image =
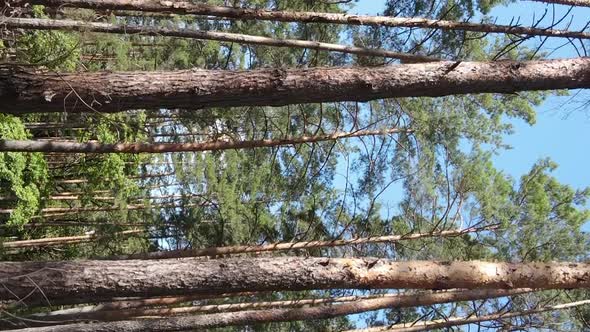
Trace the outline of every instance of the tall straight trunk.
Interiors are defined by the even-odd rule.
[[[173,203],[169,204],[157,204],[149,205],[139,204],[123,206],[117,206],[95,207],[54,207],[44,208],[39,212],[46,213],[70,213],[91,212],[115,211],[124,210],[138,210],[156,208],[175,207],[179,207],[184,206]],[[0,209],[0,214],[8,214],[12,213],[15,209]]]
[[[250,302],[204,305],[197,305],[185,307],[144,308],[127,310],[115,309],[104,309],[103,305],[79,307],[35,314],[26,317],[28,325],[30,321],[41,321],[46,322],[34,326],[42,326],[50,324],[51,321],[78,321],[82,320],[99,321],[113,321],[129,319],[135,317],[161,317],[200,313],[207,313],[248,310],[255,310],[274,308],[294,308],[308,306],[341,303],[345,302],[362,301],[369,299],[389,299],[403,297],[407,297],[407,294],[377,294],[379,295],[357,296],[348,296],[329,298],[318,298],[275,301]],[[489,294],[508,294],[512,295],[516,292],[523,293],[530,290],[516,290],[509,293],[503,290],[494,292],[486,291]],[[460,291],[479,294],[483,292],[480,291]],[[422,293],[427,296],[431,296],[433,294],[427,293]],[[0,329],[4,327],[0,321]]]
[[[103,226],[126,227],[145,227],[147,224],[139,223],[127,223],[107,222],[95,221],[97,222],[83,221],[67,221],[55,220],[57,221],[39,222],[30,222],[21,226],[24,228],[37,228],[60,227],[90,227]],[[0,225],[0,228],[14,228],[14,226],[6,225]]]
[[[118,143],[112,144],[93,142],[80,143],[76,142],[50,141],[4,140],[0,140],[0,151],[39,152],[87,153],[153,153],[176,152],[216,151],[221,150],[272,147],[308,143],[336,140],[346,138],[392,134],[402,132],[408,132],[408,130],[395,128],[386,130],[362,130],[350,132],[338,132],[330,134],[311,136],[290,137],[275,139],[269,139],[238,141],[230,141],[218,140],[189,143]],[[140,178],[147,178],[145,175]]]
[[[486,315],[475,315],[467,317],[452,317],[445,319],[423,322],[419,322],[393,325],[389,326],[345,331],[346,332],[383,332],[387,331],[400,332],[406,332],[427,331],[437,329],[441,329],[487,321],[506,319],[515,317],[532,315],[545,312],[569,309],[590,304],[590,300],[584,300],[582,301],[573,302],[562,304],[542,307],[534,309],[514,312],[502,312]]]
[[[530,0],[528,1],[542,2],[552,4],[556,4],[572,6],[590,7],[590,0]]]
[[[446,292],[426,294],[402,295],[396,297],[371,299],[344,303],[337,305],[327,305],[308,308],[257,310],[212,314],[161,319],[112,322],[107,323],[63,325],[25,329],[20,331],[26,332],[91,331],[119,331],[123,332],[148,331],[152,332],[161,331],[184,331],[229,326],[275,322],[320,319],[325,319],[376,310],[391,308],[398,308],[428,305],[451,302],[492,298],[522,293],[522,290],[477,290],[473,291]]]
[[[66,301],[54,301],[51,305],[78,305],[99,302],[97,305],[83,307],[85,308],[93,308],[89,311],[107,311],[131,309],[136,308],[160,306],[165,306],[194,301],[240,297],[259,296],[265,292],[239,292],[237,293],[217,293],[193,295],[170,296],[150,298],[140,298],[136,297],[130,298],[115,298],[109,299],[110,302],[100,302],[100,299],[91,299],[91,301],[86,301],[89,299],[69,299]],[[15,301],[7,303],[3,308],[0,303],[0,309],[7,309],[11,310],[24,306],[23,302]],[[37,304],[44,307],[48,304],[39,302]]]
[[[217,6],[186,1],[130,0],[21,0],[15,2],[39,4],[51,7],[70,6],[74,7],[107,10],[126,10],[203,15],[237,19],[264,20],[287,22],[318,23],[327,23],[353,25],[361,25],[395,27],[422,28],[448,30],[459,30],[490,33],[499,33],[578,38],[590,38],[590,33],[542,28],[463,22],[422,18],[418,17],[411,18],[401,17],[354,15],[335,13],[309,12],[272,11],[257,9],[247,9]]]
[[[392,51],[381,49],[374,49],[354,46],[303,40],[285,39],[278,39],[266,37],[241,34],[175,28],[140,26],[118,25],[107,23],[88,22],[69,20],[60,20],[4,17],[1,21],[3,25],[10,29],[63,30],[72,30],[86,32],[95,32],[121,34],[138,34],[152,36],[159,36],[176,37],[203,40],[210,40],[253,45],[260,45],[278,47],[304,48],[353,54],[365,56],[373,56],[399,59],[408,62],[418,62],[441,61],[437,58]]]
[[[68,216],[73,214],[77,215],[81,212],[98,212],[119,211],[144,210],[154,209],[177,208],[182,208],[198,206],[202,206],[209,203],[199,203],[179,204],[162,204],[144,205],[140,204],[136,205],[128,205],[125,207],[112,206],[108,207],[90,207],[68,208],[47,208],[42,210],[53,209],[48,212],[32,218],[44,218],[53,217]]]
[[[22,249],[51,246],[59,246],[63,245],[84,243],[94,241],[106,236],[99,234],[93,234],[91,235],[86,235],[62,237],[47,238],[30,240],[10,241],[0,243],[0,247],[7,249]],[[146,232],[143,230],[128,230],[126,231],[118,232],[110,235],[113,236],[129,236]]]
[[[113,297],[178,295],[183,294],[205,294],[250,291],[282,291],[286,290],[394,288],[441,289],[459,288],[483,289],[537,288],[541,289],[590,288],[590,264],[582,263],[498,263],[475,261],[440,262],[432,261],[413,261],[403,262],[372,258],[351,259],[302,257],[272,257],[268,258],[230,258],[211,260],[199,258],[189,258],[178,260],[141,260],[109,261],[105,260],[34,262],[0,262],[0,280],[5,287],[0,288],[0,300],[26,297],[30,301],[74,298],[95,300]],[[42,293],[28,294],[42,288]]]
[[[215,247],[187,250],[177,250],[146,253],[139,253],[125,256],[115,257],[118,259],[163,259],[189,257],[208,256],[213,256],[245,253],[275,251],[281,251],[327,247],[333,247],[362,244],[377,243],[391,243],[398,242],[402,240],[412,240],[435,237],[452,237],[461,236],[470,233],[493,229],[489,227],[487,228],[471,228],[456,230],[441,231],[426,233],[418,233],[401,235],[379,236],[349,239],[340,239],[321,241],[312,241],[285,243],[276,243],[264,245],[243,245],[237,246]]]
[[[114,112],[132,109],[150,109],[159,108],[195,110],[208,107],[255,106],[276,106],[303,103],[348,101],[365,101],[383,98],[428,96],[441,96],[472,93],[513,93],[518,91],[586,88],[590,87],[590,57],[560,60],[476,62],[436,62],[372,67],[288,69],[264,69],[247,71],[197,70],[142,72],[106,72],[56,73],[13,65],[0,65],[0,111],[8,113],[65,112],[95,111],[100,112]]]

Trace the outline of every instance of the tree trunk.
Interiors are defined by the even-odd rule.
[[[25,317],[29,326],[31,321],[43,321],[47,323],[36,324],[32,326],[44,326],[56,321],[78,321],[82,320],[95,321],[113,321],[129,319],[135,317],[162,317],[198,313],[211,313],[229,311],[255,310],[273,308],[293,308],[324,304],[330,304],[346,302],[359,301],[378,298],[384,299],[389,298],[395,298],[408,295],[394,294],[377,294],[379,295],[359,296],[350,296],[330,298],[301,299],[281,301],[253,302],[220,304],[206,305],[197,305],[185,307],[146,308],[126,310],[116,309],[106,309],[103,305],[79,307],[35,314]],[[481,293],[481,291],[464,291],[472,293]],[[6,327],[0,323],[0,329]],[[525,292],[528,290],[518,290],[518,292]],[[500,291],[504,295],[507,291]]]
[[[528,90],[571,89],[590,87],[590,57],[563,60],[475,62],[438,62],[371,67],[291,69],[266,69],[246,71],[200,70],[145,72],[107,72],[55,73],[12,65],[0,65],[0,111],[7,113],[61,112],[78,112],[83,111],[114,112],[132,109],[166,108],[171,109],[199,109],[208,107],[255,106],[276,106],[303,103],[348,101],[365,101],[383,98],[428,96],[441,96],[472,93],[511,93]]]
[[[490,33],[502,33],[575,38],[590,38],[590,33],[542,28],[473,23],[469,22],[459,22],[416,17],[412,18],[400,17],[354,15],[335,13],[311,12],[270,11],[266,10],[224,7],[186,1],[131,0],[21,0],[13,2],[13,6],[23,3],[39,4],[51,7],[57,7],[68,6],[104,10],[126,10],[185,14],[204,15],[237,19],[265,20],[287,22],[316,23],[327,23],[353,25],[361,25],[395,27],[422,28],[448,30],[459,30]]]
[[[450,317],[446,319],[424,322],[418,322],[392,325],[388,326],[346,331],[344,332],[383,332],[387,331],[400,332],[406,332],[427,331],[437,329],[441,329],[450,328],[456,326],[466,325],[486,321],[506,319],[521,316],[526,316],[550,311],[563,310],[590,304],[590,300],[580,301],[574,302],[551,306],[541,307],[536,309],[514,312],[505,312],[487,315],[463,317]]]
[[[131,210],[137,210],[157,208],[166,208],[170,207],[174,208],[184,206],[173,203],[169,204],[161,204],[147,205],[141,204],[122,206],[93,207],[52,207],[40,209],[42,213],[75,213],[77,214],[81,212],[103,212],[108,211]],[[0,209],[0,214],[8,214],[12,213],[15,209]]]
[[[420,294],[406,295],[349,302],[338,305],[327,305],[309,308],[258,310],[180,317],[174,318],[131,321],[124,321],[109,323],[62,325],[58,326],[24,329],[23,332],[68,331],[120,331],[125,332],[138,331],[182,331],[229,326],[300,320],[324,319],[382,309],[420,306],[451,302],[501,297],[531,291],[529,290],[477,290],[473,291],[443,292],[428,294]]]
[[[116,259],[163,259],[204,256],[213,256],[270,251],[280,251],[317,248],[326,247],[334,247],[352,245],[373,243],[396,242],[403,240],[412,240],[424,238],[438,237],[452,237],[461,236],[469,233],[487,230],[492,230],[491,226],[486,228],[471,228],[459,230],[453,230],[425,233],[421,233],[401,235],[379,236],[363,238],[345,239],[339,239],[323,241],[311,241],[287,243],[276,243],[264,245],[247,245],[220,247],[213,247],[189,250],[178,250],[135,254],[116,257]]]
[[[372,56],[401,59],[405,62],[420,62],[441,61],[437,58],[391,51],[382,49],[375,49],[345,45],[304,40],[284,39],[278,39],[260,36],[189,29],[179,29],[160,27],[118,25],[107,23],[85,22],[81,21],[21,18],[14,18],[4,17],[2,23],[6,28],[13,29],[62,30],[72,30],[84,32],[95,32],[121,34],[138,34],[150,36],[158,36],[177,37],[204,40],[211,40],[234,43],[280,47],[306,48],[311,49],[347,53],[365,56]]]
[[[0,151],[39,152],[87,153],[153,153],[176,152],[217,151],[221,150],[271,147],[336,140],[345,138],[382,135],[391,134],[402,132],[410,132],[407,130],[396,128],[387,130],[364,130],[349,132],[338,132],[330,134],[311,136],[292,137],[276,139],[270,139],[239,141],[231,141],[219,140],[189,143],[118,143],[112,144],[93,142],[77,143],[79,142],[47,141],[7,140],[0,140]],[[148,178],[148,176],[141,176],[137,178]]]
[[[590,0],[528,0],[531,1],[542,2],[552,4],[556,4],[572,6],[590,7]]]
[[[104,237],[99,234],[94,234],[90,235],[86,235],[63,237],[47,238],[30,240],[26,240],[5,242],[0,243],[0,247],[7,249],[22,249],[38,247],[53,246],[90,242]],[[126,236],[138,234],[146,232],[143,230],[129,230],[125,231],[119,232],[112,234],[112,236]]]
[[[391,288],[444,289],[456,288],[481,289],[537,288],[542,289],[590,288],[590,264],[580,263],[496,263],[476,261],[454,262],[414,261],[402,262],[372,258],[349,259],[302,257],[273,257],[269,258],[233,258],[210,260],[199,258],[189,258],[178,260],[140,260],[112,261],[103,260],[40,262],[0,262],[0,280],[5,287],[0,288],[0,299],[26,298],[30,301],[75,298],[102,299],[112,297],[146,296],[151,297],[171,295],[204,294],[250,291],[282,291],[287,290]],[[42,288],[43,294],[39,292],[28,293]]]
[[[113,298],[109,300],[111,302],[103,302],[93,306],[86,306],[86,308],[95,308],[90,310],[100,311],[103,310],[107,311],[129,309],[145,307],[164,306],[187,302],[194,301],[229,298],[234,297],[257,296],[265,293],[261,292],[239,292],[237,293],[215,293],[194,295],[171,296],[151,298]],[[56,301],[52,302],[52,305],[75,305],[101,302],[96,299],[89,301],[85,299],[70,299],[67,301]],[[13,301],[15,302],[10,302],[4,307],[0,306],[0,309],[5,308],[11,310],[23,306],[22,302]]]

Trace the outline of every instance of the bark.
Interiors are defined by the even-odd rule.
[[[147,224],[137,223],[127,223],[107,222],[103,222],[99,221],[95,222],[81,221],[63,221],[57,220],[59,221],[39,222],[30,222],[21,226],[27,228],[33,228],[56,227],[87,227],[106,226],[129,227],[145,227]],[[4,225],[0,225],[0,228],[14,228],[14,226]]]
[[[202,15],[212,16],[236,19],[265,20],[287,22],[316,23],[323,23],[396,27],[421,28],[447,30],[459,30],[490,33],[501,33],[576,38],[590,38],[590,33],[542,28],[488,24],[431,19],[416,17],[412,18],[400,17],[354,15],[335,13],[311,12],[272,11],[256,9],[247,9],[217,6],[200,3],[194,3],[185,1],[131,0],[16,0],[14,4],[24,3],[39,4],[51,7],[67,6],[103,10],[124,10]]]
[[[106,236],[98,234],[94,234],[88,235],[62,237],[49,238],[4,242],[0,243],[0,247],[7,249],[23,249],[39,247],[64,245],[71,244],[75,244],[94,241]],[[128,230],[126,231],[118,232],[111,235],[112,236],[126,236],[144,233],[144,230]]]
[[[590,7],[590,0],[529,0],[531,1],[542,2],[552,4],[556,4],[572,6]]]
[[[52,207],[40,209],[42,213],[70,213],[91,212],[120,211],[118,210],[137,210],[157,208],[180,207],[184,205],[170,204],[157,204],[151,205],[138,204],[134,205],[120,206],[96,207]],[[0,209],[0,214],[8,214],[12,213],[15,209]]]
[[[435,329],[440,329],[476,323],[486,321],[506,319],[521,316],[526,316],[551,311],[563,310],[590,304],[590,300],[585,300],[574,302],[537,308],[529,310],[514,312],[504,312],[487,315],[463,317],[452,317],[445,319],[423,322],[400,324],[382,327],[378,327],[345,331],[346,332],[376,332],[387,331],[404,332],[427,331]]]
[[[381,236],[362,238],[346,239],[323,241],[311,241],[287,243],[277,243],[265,245],[249,245],[218,247],[213,247],[190,250],[178,250],[135,254],[116,257],[118,259],[163,259],[189,257],[208,256],[213,256],[270,251],[280,251],[329,247],[374,243],[397,242],[403,240],[411,240],[434,237],[454,237],[485,230],[490,230],[493,228],[490,227],[486,228],[471,228],[459,230],[440,231],[436,232],[399,235]]]
[[[102,260],[39,262],[0,262],[0,281],[5,287],[0,288],[0,299],[10,300],[27,296],[27,300],[34,301],[41,299],[62,300],[70,298],[85,299],[95,299],[136,296],[149,297],[190,294],[204,294],[251,291],[283,291],[287,290],[396,288],[405,289],[449,289],[453,288],[482,289],[538,288],[543,289],[590,288],[590,264],[582,263],[497,263],[477,261],[440,262],[432,261],[414,261],[402,262],[372,258],[349,259],[301,257],[270,257],[266,258],[229,258],[210,260],[199,258],[188,258],[177,260],[128,260],[124,261]],[[43,290],[43,295],[39,292],[30,293],[39,289]]]
[[[105,309],[104,305],[80,307],[30,315],[26,319],[37,321],[44,321],[48,323],[36,325],[34,326],[42,326],[46,325],[51,321],[62,321],[66,320],[71,321],[87,320],[92,321],[112,321],[123,320],[135,317],[145,317],[168,316],[197,313],[210,313],[228,311],[236,311],[257,309],[278,308],[292,308],[323,304],[347,302],[378,298],[390,298],[402,296],[398,294],[380,294],[378,295],[337,297],[333,298],[300,299],[288,301],[278,301],[256,302],[236,303],[209,305],[201,305],[185,307],[161,308],[147,308],[127,310],[115,309]],[[5,327],[0,324],[0,328]],[[187,302],[186,298],[183,302]]]
[[[120,310],[145,307],[162,306],[170,305],[192,301],[196,301],[236,297],[251,296],[256,296],[264,293],[261,292],[239,292],[237,293],[216,293],[193,295],[171,296],[151,298],[140,298],[136,297],[130,298],[89,299],[69,299],[66,301],[53,301],[51,305],[75,305],[102,302],[97,305],[93,306],[94,310]],[[23,306],[22,302],[13,301],[8,303],[4,308],[12,310]],[[42,306],[48,305],[46,303],[39,302],[35,303]],[[0,309],[3,307],[0,304]]]
[[[82,111],[113,112],[134,109],[168,108],[173,109],[198,109],[208,107],[254,106],[277,106],[302,103],[349,101],[365,101],[383,98],[428,96],[441,96],[472,93],[509,93],[530,90],[590,88],[590,57],[560,60],[476,62],[438,62],[372,67],[289,69],[265,69],[246,71],[198,70],[143,72],[109,72],[55,73],[12,65],[0,65],[0,111],[7,113],[61,112],[78,112]]]
[[[398,59],[408,62],[420,62],[441,61],[437,58],[391,51],[383,49],[374,49],[354,46],[303,40],[285,39],[278,39],[260,36],[189,29],[179,29],[160,27],[118,25],[107,23],[85,22],[81,21],[21,18],[12,18],[4,17],[1,22],[10,29],[63,30],[71,30],[85,32],[95,32],[121,34],[138,34],[152,36],[159,36],[176,37],[203,40],[210,40],[251,45],[260,45],[278,47],[304,48],[353,54],[365,56],[373,56]]]
[[[338,305],[328,305],[315,307],[294,309],[281,309],[259,310],[223,313],[162,319],[127,321],[108,323],[65,325],[25,329],[20,330],[24,332],[67,331],[120,331],[124,332],[141,331],[177,331],[198,330],[206,328],[275,322],[318,319],[324,319],[382,309],[421,306],[442,303],[500,297],[523,292],[522,290],[477,290],[475,291],[445,292],[428,294],[401,295],[396,297],[371,299],[351,302]]]
[[[338,132],[330,134],[311,136],[291,137],[276,139],[270,139],[239,141],[231,141],[219,140],[190,143],[118,143],[112,144],[93,142],[80,143],[76,142],[50,141],[4,140],[0,140],[0,151],[41,152],[86,153],[148,153],[214,151],[236,149],[261,148],[328,141],[354,137],[371,136],[408,132],[409,131],[397,128],[385,130],[364,130],[349,132]]]
[[[167,195],[145,196],[129,197],[128,200],[179,200],[192,198],[199,197],[203,197],[203,195],[199,195],[195,194],[196,195]],[[74,195],[69,196],[63,195],[57,195],[55,196],[49,196],[47,200],[78,200],[82,199],[82,196]],[[90,199],[99,201],[102,200],[114,200],[117,198],[113,196],[94,196]],[[0,197],[0,200],[2,200],[10,197]],[[16,196],[14,199],[18,199]]]

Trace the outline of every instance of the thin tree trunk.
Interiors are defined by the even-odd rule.
[[[398,308],[428,305],[451,302],[492,298],[522,293],[522,290],[477,290],[473,291],[447,292],[425,294],[401,295],[396,297],[371,299],[344,303],[339,305],[327,305],[308,308],[257,310],[190,316],[161,319],[155,319],[89,324],[61,325],[57,326],[23,329],[22,332],[69,331],[77,331],[81,332],[90,331],[119,331],[123,332],[140,331],[182,331],[229,326],[275,322],[333,318],[336,317],[389,308]]]
[[[147,196],[129,197],[128,200],[175,200],[188,199],[196,197],[203,197],[203,195],[199,195],[195,194],[196,195],[165,195]],[[69,201],[82,199],[82,197],[77,195],[68,196],[64,195],[58,195],[54,196],[49,196],[47,200],[69,200]],[[96,201],[104,200],[108,201],[109,200],[114,200],[117,198],[113,196],[97,196],[90,198],[93,200],[98,200]],[[0,197],[0,200],[4,200],[12,197]],[[12,199],[18,199],[16,196]]]
[[[384,331],[405,332],[427,331],[437,329],[441,329],[470,324],[486,321],[506,319],[515,317],[531,315],[550,311],[563,310],[590,304],[590,300],[579,301],[551,306],[547,306],[534,309],[515,312],[504,312],[487,315],[462,317],[450,317],[446,319],[436,320],[432,321],[400,324],[382,327],[378,327],[345,331],[346,332],[380,332]]]
[[[434,237],[455,237],[470,233],[494,229],[491,227],[485,228],[470,228],[459,230],[440,231],[427,233],[420,233],[401,235],[379,236],[362,238],[346,239],[339,239],[324,241],[312,241],[285,243],[278,243],[263,245],[248,245],[202,248],[203,249],[163,251],[161,252],[139,253],[125,256],[114,257],[117,259],[163,259],[189,257],[208,256],[213,256],[245,253],[275,251],[280,251],[317,248],[326,247],[333,247],[362,244],[391,242],[391,243],[403,240],[411,240]]]
[[[94,241],[107,236],[98,234],[93,234],[89,235],[47,238],[30,240],[12,241],[0,243],[0,247],[7,249],[22,249],[51,246],[58,246],[72,244],[76,244]],[[144,233],[144,230],[126,230],[128,231],[116,232],[110,236],[126,236]]]
[[[52,7],[70,6],[74,7],[107,10],[126,10],[156,12],[164,12],[178,14],[188,14],[212,16],[237,19],[264,20],[287,22],[316,23],[326,23],[354,25],[419,28],[450,30],[459,30],[490,33],[501,33],[576,38],[590,38],[590,33],[542,28],[477,23],[430,19],[417,17],[412,18],[400,17],[354,15],[335,13],[311,12],[272,11],[257,9],[247,9],[217,6],[200,3],[194,3],[186,1],[128,0],[22,0],[17,2],[40,4]]]
[[[292,137],[276,139],[246,140],[248,141],[226,141],[220,140],[189,143],[118,143],[112,144],[92,142],[83,143],[54,141],[0,140],[0,151],[39,152],[87,153],[152,153],[175,152],[217,151],[221,150],[271,147],[336,140],[346,138],[392,134],[402,132],[408,132],[408,130],[394,128],[386,130],[362,130],[350,132],[338,132],[330,134],[311,136]]]
[[[162,317],[196,313],[212,313],[217,312],[275,308],[293,308],[324,304],[328,304],[357,301],[379,298],[379,299],[396,298],[403,296],[407,297],[409,295],[399,294],[377,294],[379,295],[357,296],[350,296],[329,298],[302,299],[283,301],[274,301],[235,303],[225,304],[201,305],[184,307],[162,308],[147,308],[127,310],[115,309],[107,309],[102,305],[80,307],[30,315],[24,318],[31,320],[38,321],[78,321],[82,320],[99,321],[112,321],[123,320],[135,317]],[[529,290],[518,290],[518,292],[526,292]],[[48,324],[40,324],[34,326],[43,326]],[[471,293],[482,293],[475,291],[471,291]],[[430,292],[425,295],[430,296]],[[507,293],[504,290],[502,294]],[[0,328],[5,327],[0,325]]]
[[[88,227],[105,226],[128,227],[144,227],[148,224],[136,223],[127,223],[105,222],[96,221],[98,222],[79,221],[63,221],[57,220],[59,221],[39,222],[30,222],[20,226],[26,228],[63,227]],[[0,225],[0,228],[14,228],[14,226],[8,225]]]
[[[107,310],[121,310],[145,307],[164,306],[193,301],[197,301],[215,299],[220,299],[236,297],[240,297],[257,296],[265,293],[263,292],[240,292],[236,293],[216,293],[193,295],[172,296],[149,298],[111,298],[94,306],[86,306],[96,311]],[[86,299],[69,299],[66,301],[54,301],[51,305],[76,305],[100,302],[103,299],[92,299],[89,301]],[[23,306],[22,302],[15,301],[7,303],[3,308],[0,304],[0,309],[7,309],[11,310]],[[40,302],[35,304],[47,305]]]
[[[136,205],[128,205],[124,207],[111,206],[109,207],[91,207],[69,208],[47,208],[42,210],[51,209],[47,212],[32,218],[39,218],[54,217],[65,216],[73,214],[78,214],[81,212],[98,212],[119,211],[144,210],[153,209],[176,208],[183,208],[197,206],[202,206],[208,203],[200,203],[198,204],[192,203],[188,204],[164,204],[144,205],[140,204]]]
[[[205,294],[250,291],[282,291],[286,290],[394,288],[443,289],[457,288],[486,289],[536,288],[543,289],[590,288],[590,263],[497,263],[477,261],[438,262],[434,261],[413,261],[403,262],[372,258],[351,259],[302,257],[271,257],[267,258],[229,258],[210,260],[199,258],[188,258],[177,260],[140,260],[112,261],[102,260],[39,262],[0,262],[0,280],[5,287],[0,288],[0,299],[7,299],[28,296],[29,301],[76,298],[81,299],[99,299],[111,297],[148,296],[160,296],[189,294]],[[42,293],[28,294],[42,288]]]
[[[572,6],[590,7],[590,0],[528,0],[531,1],[540,2],[552,4],[556,4]]]
[[[254,45],[260,45],[278,47],[306,48],[311,49],[347,53],[365,56],[373,56],[398,59],[408,62],[420,62],[441,61],[437,58],[391,51],[380,49],[374,49],[354,46],[303,40],[285,39],[278,39],[266,37],[241,34],[175,28],[140,26],[118,25],[107,23],[88,22],[69,20],[61,20],[0,17],[0,22],[8,28],[16,29],[57,30],[72,30],[86,32],[95,32],[121,34],[138,34],[152,36],[159,36],[176,37],[203,40],[209,40]]]
[[[69,213],[92,212],[114,211],[123,210],[138,210],[155,208],[174,207],[179,207],[183,205],[171,204],[157,204],[151,205],[137,204],[135,205],[119,206],[97,207],[53,207],[45,208],[41,209],[40,213]],[[0,214],[8,214],[12,213],[15,209],[0,209]]]
[[[132,109],[168,108],[173,109],[199,109],[208,107],[255,106],[277,106],[302,103],[347,101],[365,101],[383,98],[428,96],[441,96],[472,93],[511,93],[519,91],[586,88],[590,87],[590,57],[560,60],[476,62],[438,62],[372,67],[289,69],[265,69],[246,71],[198,70],[143,72],[107,72],[55,73],[13,65],[0,65],[0,99],[1,111],[7,113],[62,112],[96,111],[101,112],[114,112]]]

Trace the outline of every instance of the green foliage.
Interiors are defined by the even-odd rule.
[[[0,186],[1,194],[5,196],[15,196],[16,205],[7,206],[13,210],[8,219],[8,225],[17,226],[21,226],[27,223],[38,211],[41,205],[41,199],[45,194],[45,187],[48,182],[49,177],[46,163],[41,153],[32,153],[2,152],[0,155]],[[22,123],[18,118],[8,115],[0,114],[0,139],[27,139],[29,136]]]

